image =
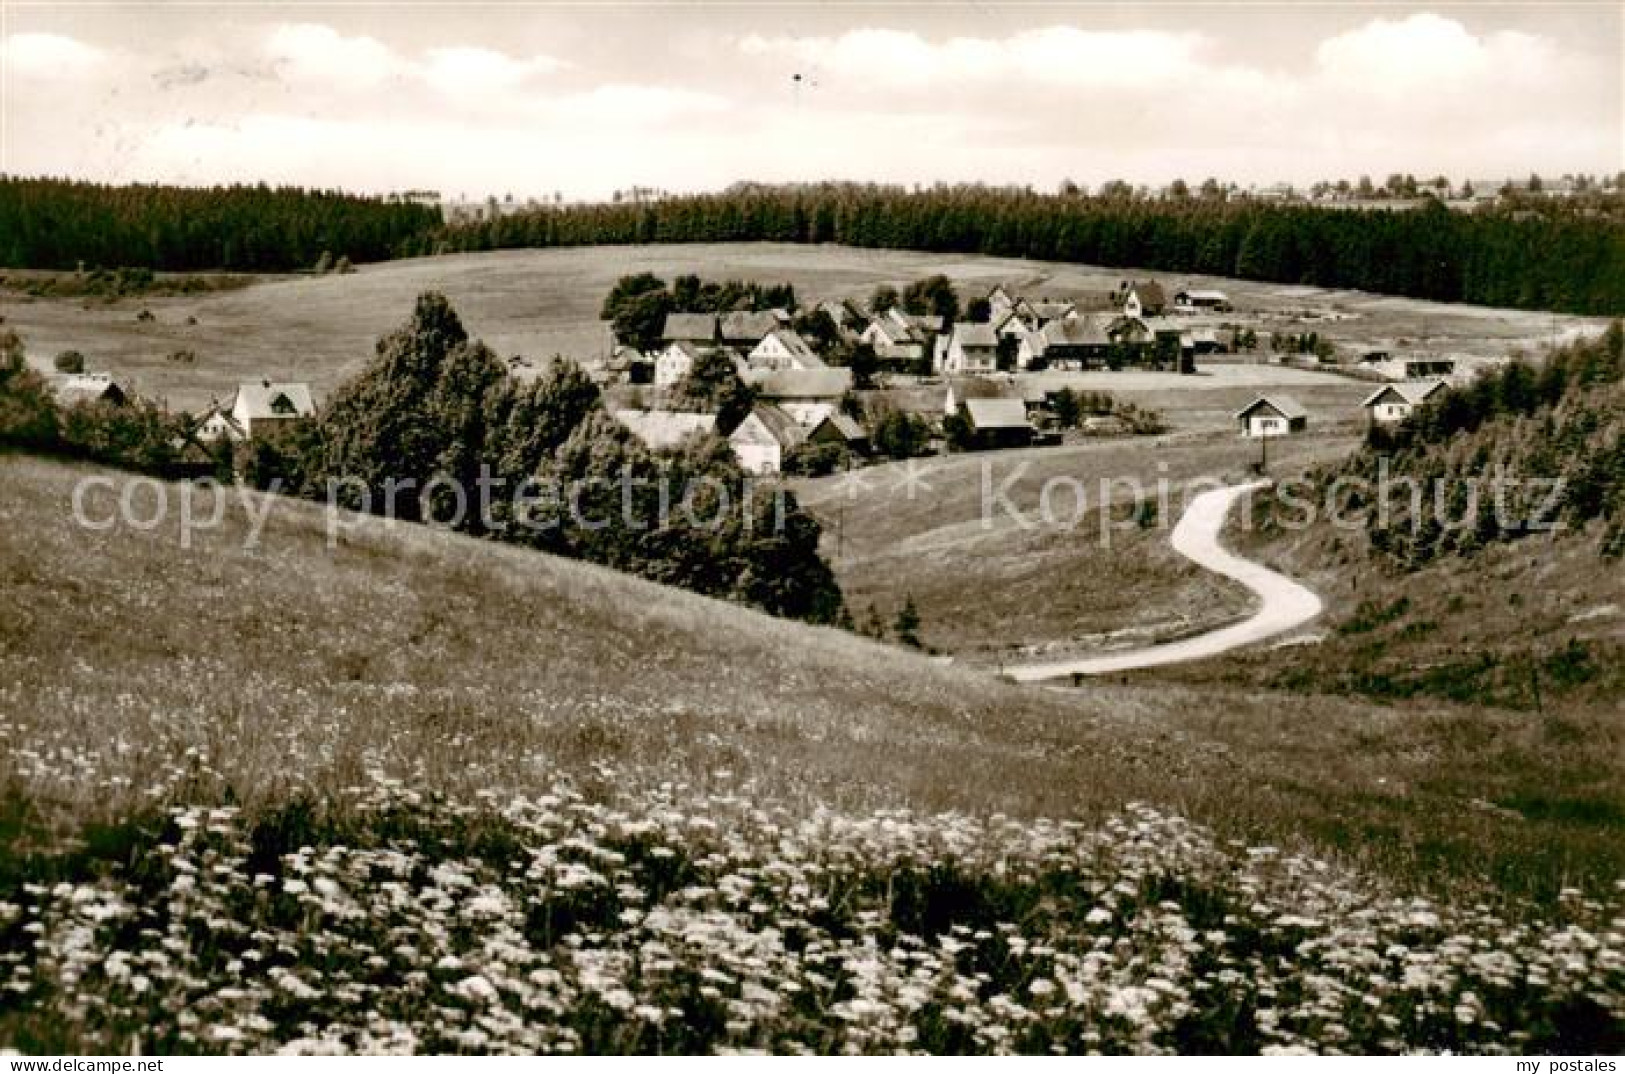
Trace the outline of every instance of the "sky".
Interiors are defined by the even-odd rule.
[[[1153,185],[1212,176],[1244,185],[1408,173],[1477,179],[1625,170],[1625,5],[1618,3],[1433,4],[1293,3],[791,3],[755,4],[143,3],[0,0],[0,171],[102,180],[195,183],[261,181],[374,192],[434,189],[449,197],[600,197],[636,185],[674,191],[716,190],[738,180],[1017,183],[1051,190],[1065,178],[1093,186],[1114,178]]]

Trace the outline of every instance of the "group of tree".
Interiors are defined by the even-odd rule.
[[[1335,353],[1335,346],[1330,340],[1320,336],[1316,331],[1299,333],[1272,332],[1269,341],[1271,351],[1282,354],[1298,354],[1313,355],[1322,360],[1329,360]],[[1256,346],[1256,334],[1251,338]]]
[[[945,187],[915,192],[890,187],[831,184],[784,189],[747,187],[723,194],[674,197],[643,204],[565,206],[445,229],[436,240],[444,249],[467,250],[619,243],[770,241],[986,254],[1227,276],[1329,287],[1346,287],[1444,301],[1606,314],[1625,308],[1625,200],[1616,195],[1586,199],[1540,199],[1462,213],[1431,197],[1410,211],[1370,212],[1242,199],[1152,199],[1114,194],[1064,196],[984,187]],[[893,288],[876,305],[903,301]]]
[[[302,188],[237,185],[200,188],[158,185],[110,185],[54,179],[0,176],[0,267],[71,270],[87,264],[169,271],[228,270],[259,272],[306,270],[327,250],[341,250],[357,260],[374,261],[428,251],[442,222],[437,208],[394,198],[366,197]]]
[[[409,323],[380,341],[372,364],[337,390],[298,444],[281,444],[283,470],[260,475],[280,478],[291,490],[317,496],[339,488],[348,506],[417,519],[599,563],[714,596],[735,600],[784,616],[818,622],[835,622],[843,603],[832,573],[817,551],[820,527],[785,490],[780,498],[755,489],[720,437],[698,437],[671,451],[652,451],[606,412],[595,384],[576,364],[559,358],[535,378],[521,382],[484,344],[471,339],[443,295],[421,295]],[[473,492],[483,481],[495,490],[489,513],[474,510]],[[691,376],[686,391],[713,389]]]
[[[1386,473],[1386,503],[1371,505],[1366,528],[1373,550],[1391,563],[1410,570],[1449,554],[1468,554],[1489,543],[1516,540],[1560,526],[1571,531],[1601,525],[1601,550],[1612,558],[1625,554],[1625,335],[1618,321],[1601,335],[1553,351],[1538,362],[1518,358],[1463,385],[1443,390],[1394,429],[1372,428],[1366,450],[1356,454],[1343,469],[1377,485]]]
[[[200,464],[206,472],[230,471],[230,454],[218,449],[207,449],[190,439],[192,419],[184,413],[173,413],[154,402],[132,394],[121,403],[85,400],[62,404],[45,378],[26,364],[23,341],[13,330],[0,331],[0,448],[16,448],[93,461],[126,469],[168,477],[197,472]],[[59,371],[83,371],[83,357],[75,351],[64,351],[55,362]]]
[[[651,272],[624,275],[614,284],[601,305],[600,318],[610,323],[617,339],[624,344],[647,351],[658,345],[666,316],[671,313],[718,313],[777,309],[792,310],[797,307],[794,287],[789,283],[767,284],[741,280],[705,281],[696,275],[688,274],[676,277],[670,286]]]

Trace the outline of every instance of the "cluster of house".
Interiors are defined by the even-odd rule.
[[[1050,369],[1076,371],[1109,367],[1114,357],[1125,364],[1164,364],[1192,373],[1196,356],[1229,351],[1235,342],[1231,330],[1191,321],[1193,314],[1227,312],[1233,307],[1223,291],[1190,289],[1176,292],[1171,303],[1164,288],[1155,281],[1126,281],[1115,292],[1077,297],[1030,297],[1013,295],[1000,284],[986,295],[990,316],[986,322],[961,321],[945,331],[941,317],[912,315],[895,308],[869,318],[849,303],[840,304],[848,322],[864,323],[858,338],[872,347],[880,359],[922,367],[928,357],[934,373],[980,375],[1002,370],[1031,371]]]
[[[948,324],[942,316],[910,313],[896,306],[875,313],[846,298],[818,304],[846,342],[869,345],[881,364],[894,368],[958,378],[993,377],[1002,372],[1105,368],[1116,362],[1163,365],[1192,373],[1197,355],[1230,350],[1234,340],[1229,330],[1196,322],[1192,314],[1228,312],[1232,307],[1223,291],[1191,289],[1169,296],[1156,281],[1127,281],[1110,294],[1079,298],[1016,296],[1000,284],[987,293],[988,320]],[[755,411],[729,436],[743,466],[757,473],[778,472],[787,453],[808,441],[838,443],[858,452],[867,447],[862,428],[840,411],[841,400],[853,387],[850,369],[829,366],[810,342],[795,330],[792,312],[781,310],[667,314],[658,346],[647,354],[620,346],[605,368],[610,377],[665,390],[679,384],[704,354],[720,351],[728,356],[757,399]],[[949,384],[945,414],[961,413],[975,442],[996,445],[1030,442],[1036,434],[1030,414],[1042,401],[1023,398],[1020,389],[1008,382],[969,388]],[[695,430],[696,415],[656,409],[618,411],[632,431],[656,447]]]
[[[204,445],[223,441],[244,442],[300,419],[315,416],[315,405],[309,385],[303,382],[274,382],[264,380],[239,384],[229,404],[210,406],[199,418],[191,431],[191,438]],[[132,396],[108,371],[53,375],[48,381],[58,402],[64,405],[80,403],[103,403],[123,407]]]
[[[1288,435],[1307,429],[1308,413],[1305,407],[1289,395],[1272,392],[1260,395],[1234,415],[1243,435],[1258,438]],[[1361,401],[1369,423],[1374,426],[1392,425],[1404,420],[1449,383],[1444,378],[1385,383]]]

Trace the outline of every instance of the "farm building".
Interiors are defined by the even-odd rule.
[[[825,368],[825,364],[800,334],[790,329],[775,328],[763,337],[748,354],[746,360],[750,368],[761,370],[800,370]]]
[[[942,371],[950,375],[970,373],[996,373],[998,366],[998,336],[990,324],[961,323],[955,325],[947,340],[942,359]]]
[[[995,379],[973,376],[949,376],[947,382],[942,413],[944,417],[957,413],[967,401],[974,399],[1021,399],[1022,393],[1008,378]]]
[[[1227,312],[1233,309],[1232,303],[1225,292],[1217,290],[1190,289],[1176,292],[1174,302],[1176,310],[1183,312],[1211,311],[1218,312]]]
[[[1026,405],[1020,397],[989,399],[969,399],[962,404],[960,410],[968,423],[971,439],[975,447],[985,449],[1028,446],[1032,441],[1035,431],[1028,418]]]
[[[1367,397],[1362,403],[1372,424],[1389,424],[1401,421],[1408,417],[1413,410],[1447,385],[1442,381],[1397,382],[1385,385]]]
[[[127,400],[127,394],[110,373],[97,372],[64,375],[50,378],[50,382],[58,402],[63,405],[104,402],[121,407]]]
[[[728,438],[737,459],[744,470],[757,475],[776,474],[782,472],[785,454],[806,440],[807,433],[788,412],[772,404],[758,403]]]
[[[776,405],[804,425],[820,419],[825,409],[836,406],[852,386],[851,370],[839,366],[804,370],[750,371],[745,376],[746,383],[754,389],[759,400]]]
[[[1111,346],[1111,340],[1102,324],[1093,316],[1085,315],[1069,319],[1053,321],[1024,339],[1018,353],[1018,362],[1024,368],[1041,367],[1076,370],[1104,366]]]
[[[860,335],[860,342],[870,345],[879,359],[893,363],[919,363],[924,361],[928,353],[928,344],[922,335],[910,325],[898,322],[888,317],[880,317],[871,322]]]
[[[691,436],[716,433],[716,414],[693,413],[663,410],[643,410],[623,409],[612,411],[612,416],[642,442],[653,450],[667,450],[675,447]]]
[[[1430,356],[1418,357],[1396,356],[1387,351],[1366,351],[1359,359],[1360,368],[1391,381],[1405,381],[1453,377],[1456,364],[1455,359]]]
[[[718,324],[719,339],[723,344],[746,350],[753,348],[770,333],[784,326],[785,321],[777,311],[734,311],[721,315]]]
[[[807,427],[806,438],[811,443],[835,443],[843,445],[853,452],[866,453],[868,449],[868,434],[859,423],[839,409],[831,408],[822,418]]]
[[[1256,438],[1286,435],[1304,430],[1307,426],[1307,411],[1295,399],[1279,394],[1262,395],[1235,415],[1243,435]]]
[[[1136,318],[1161,315],[1167,307],[1167,298],[1162,286],[1157,281],[1131,281],[1122,288],[1122,311],[1125,316]]]
[[[240,383],[229,416],[242,430],[245,437],[251,439],[300,420],[314,417],[315,408],[308,384],[301,382],[280,382],[263,381]]]
[[[715,314],[703,313],[670,313],[665,317],[660,338],[668,343],[681,341],[698,344],[716,344],[720,339],[719,321]]]

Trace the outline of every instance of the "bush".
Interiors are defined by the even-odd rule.
[[[59,372],[69,374],[83,374],[86,367],[86,357],[79,351],[70,349],[60,352],[54,359],[54,368]]]
[[[785,456],[783,467],[785,473],[800,476],[819,477],[847,469],[851,462],[851,453],[845,444],[829,442],[816,443],[808,441],[798,445]]]

